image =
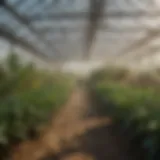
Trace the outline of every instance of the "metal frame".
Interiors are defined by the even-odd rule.
[[[32,45],[33,44],[29,44],[31,43],[27,41],[18,37],[12,32],[9,31],[4,29],[5,28],[0,28],[0,37],[2,37],[10,42],[14,44],[18,44],[19,45],[25,49],[30,50],[28,51],[32,51],[30,52],[36,56],[39,56],[40,58],[44,58],[43,59],[48,61],[49,60],[50,60],[48,56],[47,55],[43,53]]]
[[[88,0],[89,7],[87,12],[54,12],[56,4],[60,1],[54,0],[50,3],[47,3],[47,1],[41,0],[32,0],[33,3],[31,3],[31,0],[18,0],[9,4],[9,0],[4,2],[6,3],[0,3],[1,7],[0,12],[0,19],[2,18],[3,14],[2,8],[13,16],[15,21],[16,21],[23,26],[27,27],[34,36],[46,46],[46,53],[41,52],[40,49],[29,42],[30,41],[28,37],[22,39],[17,36],[15,31],[7,30],[3,27],[4,25],[0,23],[0,36],[8,40],[20,45],[29,50],[39,57],[39,56],[43,58],[45,57],[51,60],[59,60],[67,53],[62,53],[53,42],[52,40],[48,40],[47,35],[49,33],[51,37],[55,33],[59,33],[63,34],[63,31],[65,32],[64,34],[69,34],[77,32],[81,32],[85,36],[84,46],[84,53],[83,58],[89,59],[91,55],[90,49],[91,49],[93,43],[96,43],[96,35],[97,31],[101,31],[106,32],[106,37],[108,32],[117,33],[121,32],[125,33],[143,31],[141,30],[146,30],[146,36],[136,41],[132,44],[122,50],[118,54],[117,58],[122,58],[131,53],[135,52],[141,48],[145,46],[154,38],[160,36],[160,31],[157,29],[152,29],[148,30],[144,26],[137,28],[132,27],[124,29],[117,27],[112,28],[107,24],[102,23],[103,20],[130,19],[135,19],[149,18],[151,19],[160,16],[160,10],[154,11],[138,10],[140,11],[126,11],[118,10],[114,11],[106,10],[106,6],[108,5],[108,0]],[[83,21],[89,24],[84,28],[78,27],[68,28],[62,25],[60,29],[57,27],[51,27],[37,28],[34,24],[38,22],[53,21],[62,21],[64,20],[69,20],[75,23],[77,21]],[[144,2],[133,0],[125,0],[127,5],[131,5],[134,7],[136,4],[140,5]],[[42,7],[41,13],[33,13],[36,7]],[[20,8],[26,6],[24,5],[28,4],[25,9],[25,13],[20,12]],[[149,6],[155,7],[155,4],[152,2]],[[72,2],[75,0],[67,0]]]

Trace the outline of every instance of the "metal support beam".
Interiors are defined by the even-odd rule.
[[[147,45],[148,45],[149,42],[153,39],[159,36],[160,34],[160,30],[158,29],[152,29],[154,30],[150,30],[148,31],[146,36],[138,40],[137,40],[128,47],[124,49],[120,52],[118,53],[117,58],[123,58],[124,56],[130,54],[128,53],[133,53],[138,50]]]
[[[90,49],[95,39],[97,28],[98,30],[101,21],[103,17],[103,14],[105,10],[105,0],[90,0],[90,5],[89,22],[88,27],[86,33],[85,40],[86,38],[85,43],[85,52],[86,52],[84,56],[85,60],[86,58],[89,59],[90,57]]]
[[[5,9],[7,9],[19,22],[27,26],[31,32],[35,34],[39,40],[40,38],[51,50],[52,48],[52,52],[53,52],[55,51],[57,55],[57,57],[61,55],[61,53],[56,49],[52,43],[49,43],[51,42],[45,39],[45,35],[42,34],[41,31],[38,30],[33,27],[30,20],[25,17],[20,15],[12,6],[6,3],[5,5]]]
[[[46,54],[43,53],[29,42],[23,39],[18,37],[14,34],[9,31],[2,28],[0,28],[0,37],[1,37],[7,40],[12,43],[17,44],[31,52],[34,56],[41,58],[48,61],[51,61],[51,57],[50,59]]]
[[[99,27],[98,33],[99,32],[114,33],[116,34],[121,33],[119,34],[123,33],[121,34],[128,33],[133,33],[143,31],[147,30],[146,29],[146,28],[142,26],[143,27],[128,27],[122,28],[118,27],[114,27],[108,26],[107,28],[107,25],[102,25],[100,26]],[[47,27],[41,28],[41,32],[44,33],[52,34],[53,33],[63,33],[63,32],[71,34],[73,33],[73,34],[77,32],[83,32],[84,30],[84,28],[80,27],[55,27],[49,26]]]
[[[69,20],[67,19],[76,20],[85,20],[87,16],[88,18],[89,12],[65,12],[61,13],[51,13],[41,14],[36,14],[30,17],[31,20],[35,22],[37,21],[48,20],[56,21],[63,20]],[[160,11],[151,12],[137,11],[108,11],[103,14],[103,17],[109,19],[107,18],[116,19],[129,19],[146,18],[155,18],[160,16]]]

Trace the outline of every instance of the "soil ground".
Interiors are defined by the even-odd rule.
[[[87,91],[84,87],[76,87],[72,93],[69,99],[65,105],[61,109],[53,118],[48,126],[40,135],[38,139],[34,141],[30,141],[22,143],[16,148],[12,154],[13,160],[95,160],[137,160],[139,159],[143,160],[139,152],[129,151],[129,144],[126,139],[112,123],[112,119],[105,117],[100,117],[93,112],[91,98]]]

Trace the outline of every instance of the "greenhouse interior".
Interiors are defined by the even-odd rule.
[[[114,0],[0,0],[0,160],[160,160],[160,107],[160,74],[160,0]]]

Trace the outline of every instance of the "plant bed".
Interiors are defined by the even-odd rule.
[[[107,70],[105,71],[96,72],[96,76],[95,77],[94,72],[89,81],[90,89],[94,94],[94,99],[97,99],[100,105],[98,106],[103,115],[108,115],[112,116],[114,120],[120,124],[123,129],[124,134],[130,134],[130,141],[140,145],[147,150],[146,154],[148,154],[148,159],[160,159],[160,152],[159,154],[160,146],[160,87],[160,82],[151,74],[141,74],[133,75],[129,72],[124,71],[123,74],[122,70],[118,73],[111,70],[109,72],[110,73],[113,73],[111,77]],[[119,75],[113,75],[117,73]]]
[[[39,70],[32,64],[20,65],[18,57],[14,54],[11,54],[4,63],[5,67],[1,64],[0,77],[0,150],[3,151],[0,155],[0,159],[7,155],[10,150],[10,148],[19,143],[26,140],[37,137],[40,129],[41,128],[48,123],[51,118],[68,98],[69,95],[72,90],[73,86],[73,78],[69,75],[58,72],[59,73],[52,73],[47,71]]]

